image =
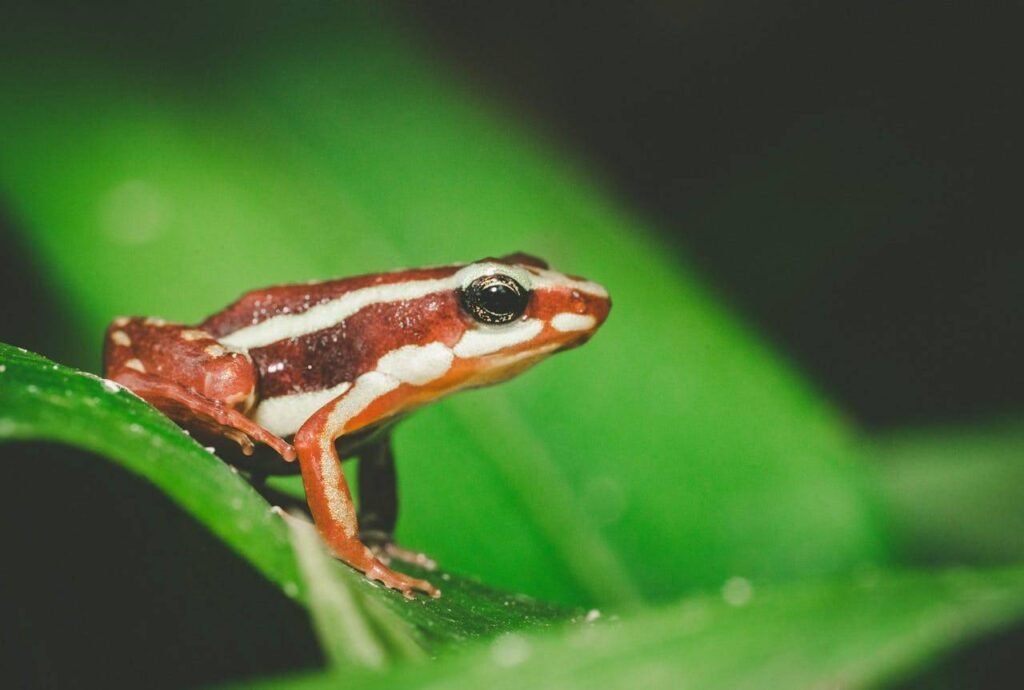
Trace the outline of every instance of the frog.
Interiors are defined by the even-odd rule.
[[[392,568],[392,559],[425,562],[393,542],[398,508],[392,432],[396,423],[416,409],[463,390],[492,385],[511,379],[553,354],[575,348],[588,341],[607,318],[612,304],[607,290],[597,282],[553,270],[543,259],[521,252],[472,262],[367,274],[347,278],[279,285],[250,291],[194,326],[151,317],[118,317],[106,328],[102,366],[106,378],[128,389],[188,431],[227,442],[248,456],[259,443],[282,468],[298,466],[309,512],[319,534],[333,557],[411,600],[417,591],[436,598],[441,592],[433,583]],[[358,514],[340,459],[358,458]]]

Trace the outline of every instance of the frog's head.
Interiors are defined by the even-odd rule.
[[[509,378],[538,362],[550,354],[580,345],[587,341],[607,318],[611,304],[607,291],[599,284],[552,270],[544,261],[526,254],[519,253],[499,258],[488,258],[462,267],[455,275],[457,300],[466,329],[452,349],[457,358],[465,363],[467,377],[466,385],[484,385]]]

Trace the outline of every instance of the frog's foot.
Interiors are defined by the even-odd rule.
[[[423,553],[402,547],[392,542],[387,542],[380,545],[373,549],[375,554],[382,562],[387,563],[394,561],[401,562],[416,566],[428,571],[434,571],[438,568],[436,561]]]
[[[384,532],[372,530],[364,530],[360,532],[360,540],[369,547],[376,558],[386,565],[394,561],[410,564],[431,572],[437,569],[436,561],[423,553],[400,546],[392,541],[392,535]]]
[[[238,444],[245,455],[252,455],[254,442],[266,444],[287,461],[294,461],[296,457],[293,447],[285,441],[259,425],[236,409],[220,401],[209,398],[175,383],[158,377],[128,369],[122,369],[112,378],[182,425],[227,438]]]
[[[414,591],[420,591],[434,598],[441,597],[441,591],[425,580],[412,577],[390,569],[379,560],[375,558],[370,567],[366,569],[365,574],[368,579],[378,581],[390,588],[401,592],[406,599],[414,600]]]
[[[225,406],[217,401],[209,401],[215,409],[209,416],[204,413],[198,415],[195,407],[189,408],[190,419],[183,420],[183,424],[198,426],[209,432],[226,437],[238,444],[244,455],[251,456],[254,451],[254,442],[266,444],[288,462],[293,462],[296,458],[295,452],[290,444],[257,424],[237,410]]]

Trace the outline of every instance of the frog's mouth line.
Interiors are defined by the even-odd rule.
[[[567,342],[552,351],[556,353],[567,351],[581,346],[590,340],[593,336],[593,332],[581,336],[578,338]]]

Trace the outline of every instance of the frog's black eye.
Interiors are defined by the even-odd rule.
[[[530,292],[514,279],[507,275],[496,273],[478,277],[459,291],[459,300],[464,311],[479,322],[490,324],[504,324],[519,318],[525,312],[530,296]]]

